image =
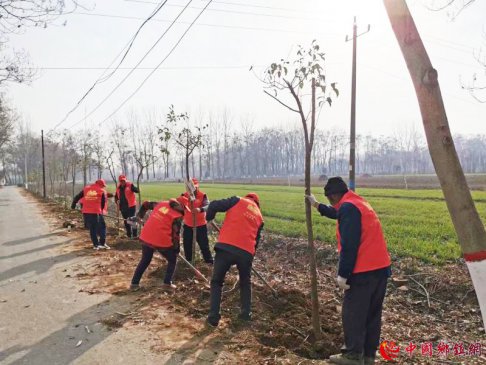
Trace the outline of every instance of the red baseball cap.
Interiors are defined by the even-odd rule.
[[[183,196],[179,196],[179,197],[175,199],[173,198],[169,200],[176,201],[183,206],[186,211],[190,212],[190,210],[188,206],[186,204],[188,199]]]
[[[104,179],[100,179],[95,182],[98,185],[102,187],[106,187],[106,183]]]
[[[122,174],[123,175],[120,175],[118,179],[120,181],[118,182],[125,181],[127,180],[126,176]]]
[[[245,198],[249,198],[253,200],[258,206],[259,204],[259,195],[258,197],[257,193],[251,192],[252,193],[248,193],[245,197]]]

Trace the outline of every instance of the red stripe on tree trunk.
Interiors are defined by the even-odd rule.
[[[473,262],[486,260],[486,250],[482,250],[484,251],[475,252],[475,253],[464,254],[464,259],[468,262]]]

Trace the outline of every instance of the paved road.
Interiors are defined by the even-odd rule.
[[[147,334],[142,330],[122,330],[111,332],[98,321],[117,311],[123,311],[129,304],[126,299],[104,295],[90,295],[79,292],[80,286],[79,281],[65,276],[74,266],[89,262],[90,258],[69,253],[62,253],[60,249],[63,245],[69,245],[71,238],[58,235],[50,229],[45,218],[41,214],[34,199],[23,197],[17,187],[6,187],[0,190],[0,364],[44,364],[48,365],[63,364],[162,364],[168,359],[164,356],[152,354],[150,341],[146,341]],[[91,333],[87,332],[85,326],[89,328]]]

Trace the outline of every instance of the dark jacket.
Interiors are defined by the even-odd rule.
[[[361,239],[361,213],[357,207],[351,203],[346,202],[337,210],[331,206],[319,203],[318,210],[321,215],[333,219],[337,219],[339,222],[339,233],[341,237],[341,250],[339,260],[338,275],[344,278],[350,278],[354,269]],[[382,271],[385,275],[390,276],[391,272],[390,266],[386,268],[375,270],[378,271]]]
[[[208,222],[214,219],[218,212],[226,212],[234,206],[240,201],[240,197],[234,196],[226,199],[215,200],[210,203],[207,209],[206,218]],[[245,255],[243,256],[252,255],[246,251],[234,246],[223,243],[217,242],[215,246],[215,250],[220,249],[240,256]],[[262,223],[258,230],[255,246],[257,249],[261,237],[261,233],[263,229],[264,223]]]

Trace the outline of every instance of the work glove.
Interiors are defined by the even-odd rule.
[[[305,197],[309,202],[312,206],[317,208],[319,204],[319,202],[318,202],[313,194],[309,194],[311,195],[305,195]]]
[[[350,285],[347,284],[347,279],[340,276],[339,277],[338,275],[336,280],[338,285],[340,289],[345,290],[346,290],[350,289]]]
[[[133,227],[137,227],[138,223],[140,223],[140,218],[137,217],[137,216],[133,216],[126,219],[127,223],[128,224]]]

